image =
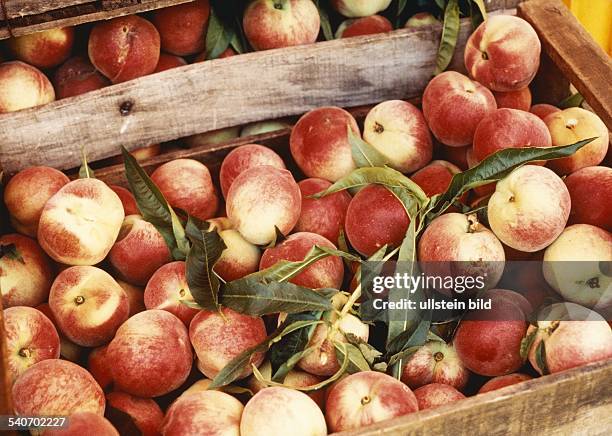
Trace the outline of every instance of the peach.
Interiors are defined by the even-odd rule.
[[[115,185],[111,185],[110,188],[117,194],[121,201],[124,209],[124,213],[126,217],[130,215],[139,215],[140,213],[135,198],[131,192],[127,189],[123,187]]]
[[[102,345],[112,339],[118,327],[129,317],[129,305],[127,296],[123,290],[109,274],[98,268],[90,266],[75,266],[62,271],[54,282],[49,295],[49,306],[57,322],[59,328],[66,337],[78,345],[90,347]]]
[[[472,143],[476,129],[479,123],[485,116],[494,112],[497,106],[494,96],[489,90],[482,85],[457,72],[447,71],[438,75],[431,80],[425,89],[422,100],[423,114],[429,127],[436,138],[445,145],[454,147],[467,145]]]
[[[386,157],[390,166],[401,172],[413,172],[425,166],[432,159],[433,149],[431,135],[424,117],[420,110],[410,103],[400,100],[391,100],[380,103],[370,110],[364,122],[364,140],[370,144]]]
[[[63,187],[47,201],[41,214],[38,230],[38,239],[41,246],[49,256],[58,262],[69,265],[93,265],[102,261],[110,251],[119,233],[124,217],[123,206],[118,196],[102,181],[88,178],[71,181]]]
[[[128,297],[129,309],[129,318],[135,314],[146,310],[144,303],[144,289],[141,288],[120,280],[117,280],[117,282],[124,291]]]
[[[285,235],[290,233],[299,219],[301,208],[301,194],[298,186],[290,172],[270,166],[265,165],[251,168],[241,173],[234,181],[227,194],[226,203],[227,215],[233,227],[249,242],[256,245],[264,245],[270,243],[276,236],[276,227]]]
[[[488,218],[491,229],[503,243],[517,250],[525,252],[533,252],[541,250],[549,245],[561,234],[568,220],[571,202],[569,193],[563,181],[548,168],[531,165],[526,165],[515,170],[502,180],[497,183],[495,191],[488,203]]]
[[[330,432],[336,432],[354,430],[378,422],[409,414],[418,411],[418,405],[416,397],[409,387],[398,380],[386,374],[373,371],[365,371],[350,375],[339,382],[331,389],[326,402],[326,417]]]
[[[529,300],[521,293],[506,289],[499,289],[491,289],[482,294],[482,298],[500,299],[503,303],[504,299],[508,304],[513,304],[518,306],[523,312],[526,317],[529,318],[533,311],[533,307]]]
[[[187,63],[182,57],[161,53],[159,59],[158,63],[154,71],[156,73],[168,70],[174,68],[187,65]]]
[[[571,207],[569,219],[569,224],[590,224],[599,227],[608,231],[612,231],[612,168],[601,166],[592,166],[583,168],[571,174],[564,180],[569,192],[571,200]]]
[[[415,14],[409,18],[406,22],[404,26],[406,28],[418,28],[435,24],[439,22],[435,17],[435,16],[430,13],[426,12],[421,12]]]
[[[552,138],[553,146],[568,145],[586,139],[595,137],[596,139],[583,147],[571,156],[548,162],[549,167],[559,174],[565,175],[586,167],[598,165],[603,161],[607,153],[609,144],[609,134],[608,129],[601,119],[594,113],[578,107],[572,107],[559,112],[555,112],[547,116],[544,121],[548,127]]]
[[[54,75],[53,80],[57,99],[61,99],[79,95],[108,86],[110,83],[108,79],[98,72],[88,59],[78,56],[69,59],[57,69]]]
[[[52,323],[58,332],[60,344],[60,354],[61,358],[77,363],[81,361],[85,351],[85,348],[78,345],[68,339],[59,329],[59,327],[54,315],[49,307],[48,302],[34,307],[44,314]]]
[[[109,262],[121,278],[134,285],[145,285],[154,273],[163,265],[172,260],[170,252],[164,239],[154,225],[145,220],[139,215],[129,215],[124,220],[114,245],[108,255]]]
[[[233,48],[229,47],[223,51],[217,58],[218,59],[226,58],[234,56],[238,54]],[[202,62],[208,60],[206,51],[202,51],[204,52],[199,53],[194,59],[192,63]]]
[[[316,233],[333,242],[339,241],[340,232],[344,232],[344,224],[351,197],[347,191],[343,191],[332,194],[316,199],[307,197],[323,191],[330,187],[331,183],[323,179],[311,178],[302,180],[298,184],[302,195],[301,212],[298,222],[295,227],[295,231],[300,232],[305,232]]]
[[[223,251],[220,257],[214,266],[214,270],[225,282],[236,280],[254,272],[258,271],[261,254],[260,249],[246,240],[242,236],[238,231],[231,229],[219,231],[219,233],[226,247]]]
[[[465,368],[452,344],[436,341],[428,341],[406,360],[402,371],[401,380],[412,389],[415,389],[428,384],[433,383],[437,384],[441,383],[449,385],[459,390],[464,388],[469,378],[469,371]]]
[[[335,38],[345,38],[366,35],[376,34],[389,32],[393,30],[393,26],[387,18],[379,15],[373,15],[366,17],[346,20],[340,24],[335,34]]]
[[[233,126],[235,127],[230,127],[211,131],[194,135],[183,139],[189,148],[194,148],[209,145],[219,144],[228,142],[240,136],[240,126]]]
[[[345,223],[346,235],[352,246],[361,254],[369,257],[384,245],[395,247],[399,246],[404,238],[410,221],[405,209],[399,199],[385,187],[381,185],[368,185],[359,191],[353,198],[348,207]]]
[[[233,149],[224,159],[221,165],[219,177],[222,194],[226,198],[231,185],[238,175],[248,169],[256,166],[267,165],[282,169],[286,169],[284,162],[279,155],[272,150],[264,146],[257,144],[248,144]]]
[[[120,83],[153,73],[159,61],[160,51],[160,35],[154,25],[147,20],[136,15],[115,18],[96,23],[89,36],[88,49],[89,58],[98,71],[115,83]]]
[[[5,335],[8,363],[8,379],[13,382],[28,368],[36,363],[46,359],[57,359],[60,355],[60,343],[58,334],[52,322],[41,312],[33,308],[25,306],[14,306],[3,311]]]
[[[19,61],[13,61],[0,64],[0,113],[7,113],[42,105],[49,103],[55,100],[55,93],[52,85],[48,78],[38,69],[23,62]]]
[[[438,149],[439,156],[443,159],[453,164],[458,167],[462,171],[466,170],[471,167],[468,163],[467,158],[468,153],[471,153],[472,146],[471,144],[466,146],[460,147],[452,147],[444,145],[441,145]]]
[[[187,330],[182,322],[170,312],[155,309],[144,311],[133,316],[120,326],[114,338],[108,346],[106,359],[113,363],[111,372],[115,388],[124,392],[141,397],[157,397],[173,391],[183,384],[189,375],[192,365],[193,356]]]
[[[200,311],[193,319],[189,327],[189,336],[199,361],[198,367],[205,376],[212,379],[234,358],[247,349],[264,341],[267,335],[264,323],[261,318],[240,314],[228,308],[223,308],[219,313],[205,310]],[[250,357],[249,364],[240,375],[241,379],[252,373],[251,364],[260,365],[264,358],[264,353],[257,353]]]
[[[19,60],[27,63],[38,68],[45,69],[52,68],[59,65],[67,59],[71,53],[74,41],[74,27],[66,27],[46,30],[9,39],[7,45],[12,54]]]
[[[389,7],[391,0],[332,0],[331,4],[334,9],[345,17],[365,17],[373,15],[379,12],[383,11]]]
[[[498,91],[493,92],[498,108],[510,108],[529,112],[531,107],[532,98],[531,93],[528,87],[527,87],[516,90],[504,92]]]
[[[495,377],[489,380],[479,389],[478,393],[480,394],[503,388],[504,387],[516,384],[528,380],[532,379],[532,377],[526,374],[520,373],[513,373],[511,374]]]
[[[419,410],[422,410],[434,408],[460,400],[466,398],[463,394],[453,387],[447,384],[432,383],[423,386],[415,390],[414,394],[417,399]]]
[[[154,400],[147,398],[139,398],[123,392],[116,391],[106,394],[107,405],[123,412],[129,415],[143,436],[154,436],[159,434],[164,416],[162,411]]]
[[[308,0],[289,0],[282,2],[271,0],[254,0],[247,6],[243,16],[243,27],[245,36],[252,47],[258,51],[314,43],[317,39],[319,33],[320,23],[319,12],[314,3]]]
[[[171,313],[177,317],[187,326],[199,311],[182,303],[182,301],[193,301],[186,277],[186,264],[182,261],[176,261],[161,266],[152,276],[148,282],[144,292],[144,304],[147,309],[156,309],[165,310]]]
[[[410,178],[421,187],[427,196],[431,197],[435,195],[444,193],[447,190],[454,175],[460,173],[461,171],[457,166],[449,162],[441,160],[434,160],[413,174]]]
[[[198,161],[191,159],[177,159],[166,163],[157,168],[151,175],[151,180],[155,183],[171,206],[181,209],[193,216],[202,220],[214,217],[218,207],[218,198],[208,168]]]
[[[271,248],[266,249],[263,254],[260,263],[260,270],[268,268],[280,261],[302,261],[315,245],[323,248],[336,249],[335,245],[322,236],[314,233],[299,232],[291,235],[281,243]],[[342,259],[336,256],[329,256],[313,263],[289,281],[297,285],[313,289],[326,288],[340,289],[344,276],[344,265]]]
[[[548,104],[541,103],[543,104],[536,104],[532,106],[529,111],[537,116],[543,120],[550,114],[553,113],[559,112],[562,110],[555,106]]]
[[[105,408],[105,400],[103,391],[91,375],[83,368],[71,362],[58,359],[48,359],[37,363],[26,370],[15,382],[12,389],[12,394],[16,415],[70,415],[76,412],[89,412],[102,416]]]
[[[240,436],[278,436],[286,434],[289,428],[292,435],[299,436],[323,436],[328,434],[324,416],[321,410],[312,399],[302,392],[283,387],[269,387],[258,392],[245,406],[240,423]]]
[[[112,374],[112,369],[113,363],[108,360],[107,355],[108,345],[104,345],[93,349],[88,356],[87,365],[87,369],[99,385],[104,389],[108,388],[113,383]]]
[[[20,259],[14,259],[6,255],[0,258],[0,271],[2,306],[6,308],[14,306],[35,306],[45,301],[49,294],[54,275],[50,259],[46,255],[35,240],[18,234],[8,234],[0,237],[0,246],[14,245]]]
[[[91,412],[77,412],[68,416],[68,426],[63,428],[55,428],[51,427],[43,432],[43,436],[80,436],[90,434],[94,434],[97,436],[119,436],[119,433],[115,427],[104,417]]]
[[[251,123],[243,126],[240,133],[240,137],[245,137],[259,135],[266,133],[287,129],[293,126],[287,122],[280,120],[270,120],[268,121],[264,121]]]
[[[357,137],[360,133],[355,118],[345,110],[337,107],[321,107],[310,111],[301,117],[295,125],[290,135],[290,147],[291,153],[298,166],[306,176],[320,178],[334,182],[351,173],[356,167],[352,157],[351,145],[348,136],[349,127]]]
[[[152,21],[159,32],[162,50],[168,53],[179,56],[185,56],[195,54],[201,51],[205,48],[206,33],[210,14],[210,6],[208,0],[199,0],[187,3],[156,10],[153,14]]]
[[[464,59],[466,68],[473,78],[491,90],[504,92],[517,90],[526,87],[535,76],[539,68],[541,45],[536,33],[529,23],[519,17],[508,15],[492,16],[480,25],[468,39],[465,50]]]
[[[241,402],[230,395],[219,391],[205,391],[207,390],[180,396],[168,409],[160,429],[163,435],[168,436],[193,435],[197,434],[235,436],[240,435],[240,422],[244,407]]]

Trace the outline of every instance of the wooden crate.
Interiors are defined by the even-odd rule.
[[[99,159],[114,154],[119,143],[132,147],[241,123],[301,113],[313,107],[328,104],[347,106],[373,103],[386,99],[419,96],[432,70],[440,28],[433,28],[417,31],[399,30],[388,35],[370,36],[260,53],[184,67],[39,108],[0,117],[0,162],[9,173],[34,163],[50,164],[63,169],[78,165],[81,141],[86,137],[90,142],[89,154]],[[609,434],[612,427],[612,359],[547,376],[467,399],[455,404],[420,412],[371,426],[352,433],[362,435],[389,434],[517,435],[530,434],[566,435],[571,434]],[[538,33],[543,45],[543,65],[534,83],[534,94],[538,102],[556,103],[567,94],[570,81],[584,96],[590,107],[612,128],[612,90],[609,84],[612,68],[611,60],[590,38],[559,0],[529,0],[519,6],[518,13],[532,24]],[[266,144],[287,157],[290,128],[281,131],[236,140],[223,144],[176,151],[145,160],[142,165],[149,172],[162,163],[182,156],[205,162],[215,174],[224,155],[237,146],[251,142]],[[125,184],[122,165],[97,170],[96,176],[111,184]],[[211,109],[205,112],[161,109],[157,105],[174,92],[180,106],[192,108],[196,105]],[[9,387],[4,377],[0,377],[0,414],[11,413]],[[120,116],[118,109],[124,101],[133,101],[133,112]],[[459,52],[470,28],[463,23]],[[207,83],[198,82],[199,77],[220,75]],[[355,117],[364,118],[365,109],[354,109]],[[153,96],[145,92],[151,85],[159,85]],[[460,56],[453,61],[454,68],[461,69],[462,60]],[[57,137],[64,129],[75,129],[63,138]],[[0,359],[0,375],[4,372],[5,359]],[[0,310],[0,340],[4,337]],[[104,119],[104,125],[96,125],[95,118]],[[235,89],[249,89],[237,96]],[[231,108],[242,108],[238,114]],[[230,85],[242,87],[226,89]]]

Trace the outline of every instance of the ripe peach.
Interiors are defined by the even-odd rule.
[[[240,126],[235,126],[233,127],[225,128],[211,131],[194,135],[183,139],[188,147],[193,148],[216,144],[226,143],[240,136]]]
[[[346,17],[365,17],[373,15],[379,12],[383,11],[389,7],[391,0],[332,0],[331,4],[336,11]]]
[[[350,375],[339,382],[331,389],[326,402],[326,417],[330,432],[355,430],[367,425],[405,415],[418,411],[418,404],[414,393],[405,384],[390,376],[376,371],[365,371]]]
[[[68,426],[63,428],[57,428],[51,427],[43,432],[43,436],[78,436],[90,434],[94,434],[97,436],[120,436],[116,428],[104,417],[91,412],[77,412],[68,416]]]
[[[214,271],[225,281],[232,281],[241,278],[258,270],[261,256],[260,249],[243,238],[238,231],[231,229],[219,231],[219,233],[226,247],[221,256],[214,266]]]
[[[335,34],[335,38],[345,38],[366,35],[376,34],[389,32],[393,30],[393,26],[387,18],[379,15],[372,15],[367,17],[346,20],[340,24]]]
[[[268,120],[270,121],[265,121],[250,123],[242,127],[240,134],[240,137],[245,137],[257,135],[287,129],[293,126],[287,122],[280,120]]]
[[[129,190],[123,187],[115,185],[111,185],[110,188],[117,194],[121,201],[124,209],[124,213],[126,217],[130,215],[139,215],[140,213],[133,195]]]
[[[312,399],[302,392],[283,387],[269,387],[258,392],[245,406],[240,423],[240,436],[267,436],[287,434],[288,429],[291,429],[291,434],[297,436],[323,436],[327,434],[325,419],[321,410]]]
[[[417,399],[419,410],[434,408],[466,398],[463,394],[453,387],[447,384],[431,383],[423,386],[415,390],[414,394]]]
[[[295,125],[290,135],[290,147],[291,153],[298,166],[307,177],[315,177],[334,182],[349,174],[356,168],[352,156],[351,147],[348,137],[348,129],[351,128],[355,135],[360,135],[359,128],[355,119],[349,112],[337,107],[322,107],[310,111],[301,117]]]
[[[182,58],[178,56],[171,55],[163,53],[161,53],[159,59],[158,63],[154,71],[156,73],[168,70],[174,68],[187,65],[187,62]]]
[[[233,227],[249,242],[256,245],[264,245],[270,243],[276,237],[275,226],[285,235],[291,232],[299,218],[301,209],[301,194],[298,186],[290,172],[270,166],[265,165],[251,168],[241,173],[234,181],[227,194],[226,203],[227,215]]]
[[[9,39],[7,45],[12,54],[19,60],[41,69],[48,69],[59,65],[69,57],[74,43],[74,27],[66,27],[46,30]]]
[[[494,112],[497,106],[493,93],[482,85],[457,72],[448,71],[440,74],[431,80],[425,89],[422,101],[423,113],[429,127],[436,138],[444,144],[455,147],[468,145],[472,143],[476,129],[479,123],[485,116]]]
[[[35,306],[43,302],[47,299],[54,275],[50,260],[34,239],[16,234],[8,234],[0,237],[0,246],[14,245],[17,253],[22,259],[13,259],[7,255],[0,258],[0,276],[2,283],[0,291],[2,298],[2,306],[6,308],[13,306]]]
[[[161,49],[168,53],[179,56],[185,56],[195,54],[203,50],[205,46],[206,33],[210,12],[209,0],[198,0],[191,2],[157,10],[153,13],[152,21],[159,32],[161,43]]]
[[[129,317],[129,304],[125,292],[109,274],[98,268],[90,266],[75,266],[61,272],[54,282],[49,295],[49,306],[54,315],[60,329],[63,334],[78,345],[90,347],[102,345],[112,339],[118,327]]]
[[[135,15],[131,15],[98,22],[92,29],[89,37],[88,48],[89,58],[98,71],[115,83],[125,82],[152,73],[158,64],[160,52],[160,35],[154,25],[146,19]]]
[[[465,368],[452,344],[436,341],[429,341],[408,358],[402,371],[401,381],[408,385],[412,390],[431,383],[437,384],[441,383],[449,385],[459,390],[463,389],[467,383],[469,376],[469,371]]]
[[[235,51],[230,47],[229,47],[221,53],[217,58],[218,59],[226,58],[234,56],[239,54]],[[204,52],[199,53],[194,59],[192,63],[202,62],[208,60],[206,51],[202,51]]]
[[[103,88],[110,84],[107,78],[97,71],[88,59],[78,56],[69,59],[57,69],[54,75],[53,80],[57,99],[62,99],[83,94],[87,92]]]
[[[204,310],[200,311],[193,319],[189,327],[189,336],[199,361],[198,367],[205,376],[212,379],[234,358],[247,349],[262,342],[267,336],[264,323],[261,318],[240,314],[228,308],[223,308],[220,313]],[[249,366],[241,373],[241,379],[252,373],[251,364],[260,365],[264,358],[264,353],[256,353],[251,357]]]
[[[381,185],[368,185],[359,191],[353,198],[348,207],[345,223],[346,235],[352,246],[360,253],[365,256],[370,256],[386,244],[395,247],[399,246],[404,238],[409,224],[409,218],[402,204],[393,193]]]
[[[364,122],[364,131],[363,138],[387,158],[390,166],[401,172],[413,172],[425,166],[432,159],[433,149],[431,135],[424,117],[420,110],[410,103],[399,100],[391,100],[380,103],[370,110]]]
[[[559,112],[555,112],[547,116],[544,121],[550,131],[553,146],[568,145],[586,139],[596,137],[593,141],[583,147],[571,156],[548,162],[548,166],[560,175],[568,174],[589,166],[599,165],[605,159],[609,144],[609,134],[608,129],[601,119],[594,113],[578,107],[572,107]]]
[[[421,12],[415,14],[408,19],[404,26],[406,28],[418,28],[435,24],[439,22],[435,17],[435,16],[430,13],[426,12]]]
[[[154,400],[146,398],[139,398],[123,392],[116,391],[106,394],[107,405],[128,414],[141,432],[143,436],[154,436],[159,434],[164,416],[162,411]]]
[[[158,187],[170,205],[183,210],[194,217],[204,220],[214,217],[218,207],[218,198],[208,168],[198,161],[190,159],[177,159],[166,163],[157,168],[151,175],[151,179]]]
[[[189,375],[192,365],[193,354],[189,341],[187,330],[184,325],[177,317],[166,311],[153,309],[144,311],[133,316],[120,326],[114,338],[110,343],[107,350],[107,360],[113,363],[111,371],[114,382],[116,388],[127,393],[141,397],[156,397],[172,391],[182,385]]]
[[[480,394],[503,388],[504,387],[512,385],[528,380],[532,379],[532,377],[526,374],[520,373],[511,374],[495,377],[489,380],[479,389],[478,393]]]
[[[78,345],[68,339],[59,329],[59,327],[54,315],[47,302],[34,308],[38,310],[44,314],[52,323],[58,332],[60,344],[60,356],[65,359],[76,363],[80,362],[84,353],[85,348]]]
[[[548,168],[531,165],[526,165],[515,170],[505,178],[497,183],[495,192],[488,202],[488,219],[492,230],[503,243],[515,249],[526,252],[533,252],[541,250],[549,245],[561,234],[568,220],[571,202],[569,193],[563,181]]]
[[[427,196],[431,197],[435,195],[444,193],[447,190],[454,175],[461,172],[460,168],[449,162],[441,160],[435,160],[411,175],[411,179],[421,187]]]
[[[527,318],[531,315],[533,311],[533,307],[529,300],[521,293],[506,289],[491,289],[482,294],[482,298],[500,299],[503,303],[504,299],[508,304],[514,304],[518,306],[522,310],[524,314]]]
[[[144,303],[144,289],[141,288],[120,280],[117,280],[117,282],[124,291],[128,297],[129,309],[129,318],[135,314],[146,310]]]
[[[221,166],[219,175],[221,190],[224,197],[226,197],[231,185],[238,175],[248,169],[256,166],[267,165],[282,169],[286,169],[284,162],[279,155],[272,150],[264,146],[257,144],[248,144],[236,148],[229,153],[224,159]]]
[[[553,113],[559,112],[562,110],[550,104],[545,104],[536,104],[532,106],[529,111],[537,116],[543,120],[550,114]]]
[[[108,258],[111,265],[121,278],[135,285],[144,285],[159,268],[172,260],[170,252],[164,239],[154,225],[145,220],[139,215],[129,215],[124,220],[115,243],[109,253]]]
[[[471,145],[460,147],[452,147],[444,145],[441,145],[438,149],[439,156],[445,160],[457,166],[462,171],[466,170],[471,167],[468,163],[467,158],[468,153],[471,153],[472,146]]]
[[[473,78],[493,91],[514,91],[526,87],[536,75],[540,62],[541,45],[536,33],[529,23],[519,17],[508,15],[491,16],[477,28],[467,41],[464,57],[466,68]]]
[[[243,25],[244,33],[250,45],[256,50],[265,50],[314,43],[318,37],[320,25],[319,11],[312,1],[300,0],[289,0],[282,2],[271,0],[254,0],[246,8],[243,18]]]
[[[498,108],[507,108],[516,109],[524,111],[530,111],[532,99],[531,93],[528,87],[527,87],[516,90],[504,92],[498,91],[494,91],[493,94]]]
[[[0,64],[0,113],[7,113],[46,104],[55,100],[55,93],[52,85],[48,78],[38,69],[23,62],[19,61],[13,61]]]
[[[144,304],[147,309],[159,309],[168,311],[177,317],[187,326],[199,311],[184,304],[180,301],[194,301],[187,283],[185,262],[181,261],[176,261],[161,266],[152,276],[148,282],[144,292]]]
[[[96,381],[105,391],[113,382],[112,375],[112,369],[113,363],[108,360],[107,355],[108,345],[104,345],[93,349],[88,356],[87,365],[87,369]]]
[[[16,381],[13,386],[12,391],[15,412],[19,415],[70,415],[76,412],[90,412],[102,416],[105,408],[105,400],[103,391],[90,374],[83,368],[71,362],[58,359],[48,359],[37,363],[26,370]]]
[[[564,180],[569,192],[571,199],[571,207],[569,219],[569,224],[590,224],[599,227],[608,231],[612,231],[612,171],[611,167],[597,166],[583,168],[571,174]]]

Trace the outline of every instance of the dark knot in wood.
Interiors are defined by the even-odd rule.
[[[120,113],[122,116],[126,116],[130,114],[134,106],[134,102],[130,100],[127,100],[122,103],[121,104],[119,108]]]

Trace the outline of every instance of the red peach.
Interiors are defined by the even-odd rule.
[[[417,399],[419,410],[422,410],[434,408],[460,400],[466,398],[463,394],[453,387],[447,384],[431,383],[414,390],[414,394]]]
[[[164,416],[162,411],[154,400],[146,398],[139,398],[123,392],[116,391],[106,395],[107,405],[123,412],[129,415],[143,436],[155,436],[159,434]]]
[[[493,94],[495,98],[498,108],[508,108],[526,111],[530,111],[532,98],[531,92],[528,87],[527,87],[516,90],[505,92],[494,91]]]
[[[221,53],[217,58],[218,59],[226,58],[234,56],[238,54],[230,47],[229,47]],[[208,60],[206,57],[207,55],[206,51],[204,51],[200,53],[194,58],[193,63],[202,62]]]
[[[441,145],[438,149],[441,158],[455,165],[463,171],[467,170],[470,166],[468,162],[467,157],[468,153],[471,153],[472,146],[470,145],[462,147],[452,147],[444,145]]]
[[[489,298],[507,302],[509,304],[514,304],[518,306],[523,312],[526,318],[529,318],[533,311],[533,307],[529,300],[525,296],[520,293],[511,290],[503,289],[497,288],[499,289],[490,289],[481,295],[484,298]]]
[[[79,436],[91,434],[98,436],[119,436],[118,432],[108,420],[104,417],[91,412],[77,412],[68,416],[68,426],[63,428],[49,428],[43,432],[43,436]]]
[[[60,356],[65,359],[76,363],[80,362],[84,353],[85,348],[78,345],[71,341],[60,331],[56,320],[47,302],[34,308],[38,310],[44,314],[52,323],[58,332],[60,344]]]
[[[225,128],[206,132],[183,138],[188,147],[193,148],[225,143],[230,141],[240,136],[240,126],[235,126],[233,127]]]
[[[583,168],[569,175],[565,180],[571,199],[571,207],[569,219],[569,224],[590,224],[612,232],[612,168],[601,166],[592,166]]]
[[[154,71],[156,73],[168,70],[174,68],[187,65],[187,62],[182,58],[178,56],[171,55],[163,53],[161,53],[159,59],[158,63]]]
[[[87,368],[98,384],[104,389],[108,388],[113,382],[111,369],[113,365],[109,360],[107,356],[108,345],[104,345],[93,349],[88,356],[87,364]]]
[[[231,229],[219,231],[219,233],[226,247],[223,251],[220,257],[214,266],[214,270],[225,282],[236,280],[254,272],[258,271],[261,254],[260,249],[256,246],[245,240],[238,231]]]
[[[406,28],[418,28],[426,26],[430,26],[439,22],[435,17],[435,16],[430,13],[426,12],[421,12],[415,14],[409,18],[406,22],[404,26]]]
[[[146,310],[144,303],[144,289],[141,288],[120,280],[117,280],[117,282],[124,291],[128,297],[129,309],[129,318],[135,314]]]
[[[161,152],[161,144],[150,144],[148,145],[131,150],[130,152],[134,158],[138,161],[145,160],[151,158],[160,154]],[[121,158],[121,165],[123,161]]]
[[[79,95],[108,86],[111,83],[103,75],[98,72],[88,59],[78,56],[69,59],[56,70],[53,79],[57,99],[61,99]]]
[[[332,0],[331,4],[334,9],[345,17],[367,17],[383,11],[389,7],[391,0]]]
[[[562,110],[550,104],[536,104],[531,107],[529,111],[537,116],[543,120],[550,114],[553,113],[559,112]]]
[[[111,185],[110,188],[117,194],[121,201],[124,209],[125,216],[141,214],[138,208],[134,197],[132,193],[127,189],[123,187],[115,185]]]
[[[206,34],[210,12],[209,0],[199,0],[156,10],[153,14],[152,21],[159,32],[161,43],[161,49],[168,53],[179,56],[185,56],[194,54],[203,50],[205,46]]]
[[[459,173],[462,171],[456,166],[449,162],[441,160],[434,160],[413,174],[410,178],[421,187],[427,196],[431,197],[435,195],[444,193],[447,190],[454,175]]]
[[[13,61],[0,64],[0,114],[16,111],[50,103],[55,100],[55,92],[50,81],[40,70],[21,61]]]
[[[526,374],[518,373],[511,374],[495,377],[489,380],[479,389],[478,393],[480,394],[503,388],[507,386],[513,385],[524,381],[532,379],[532,377]]]
[[[387,18],[379,15],[372,15],[367,17],[346,20],[340,24],[335,34],[335,38],[345,38],[366,35],[385,33],[389,32],[393,30],[393,26]]]
[[[135,15],[114,18],[110,20],[98,22],[92,29],[89,37],[88,48],[89,58],[98,71],[115,83],[123,82],[147,75],[153,72],[158,64],[160,52],[160,35],[154,25],[147,20]]]
[[[66,27],[46,30],[9,39],[7,45],[12,54],[19,60],[41,69],[46,69],[54,67],[65,61],[70,55],[74,41],[74,27]]]

